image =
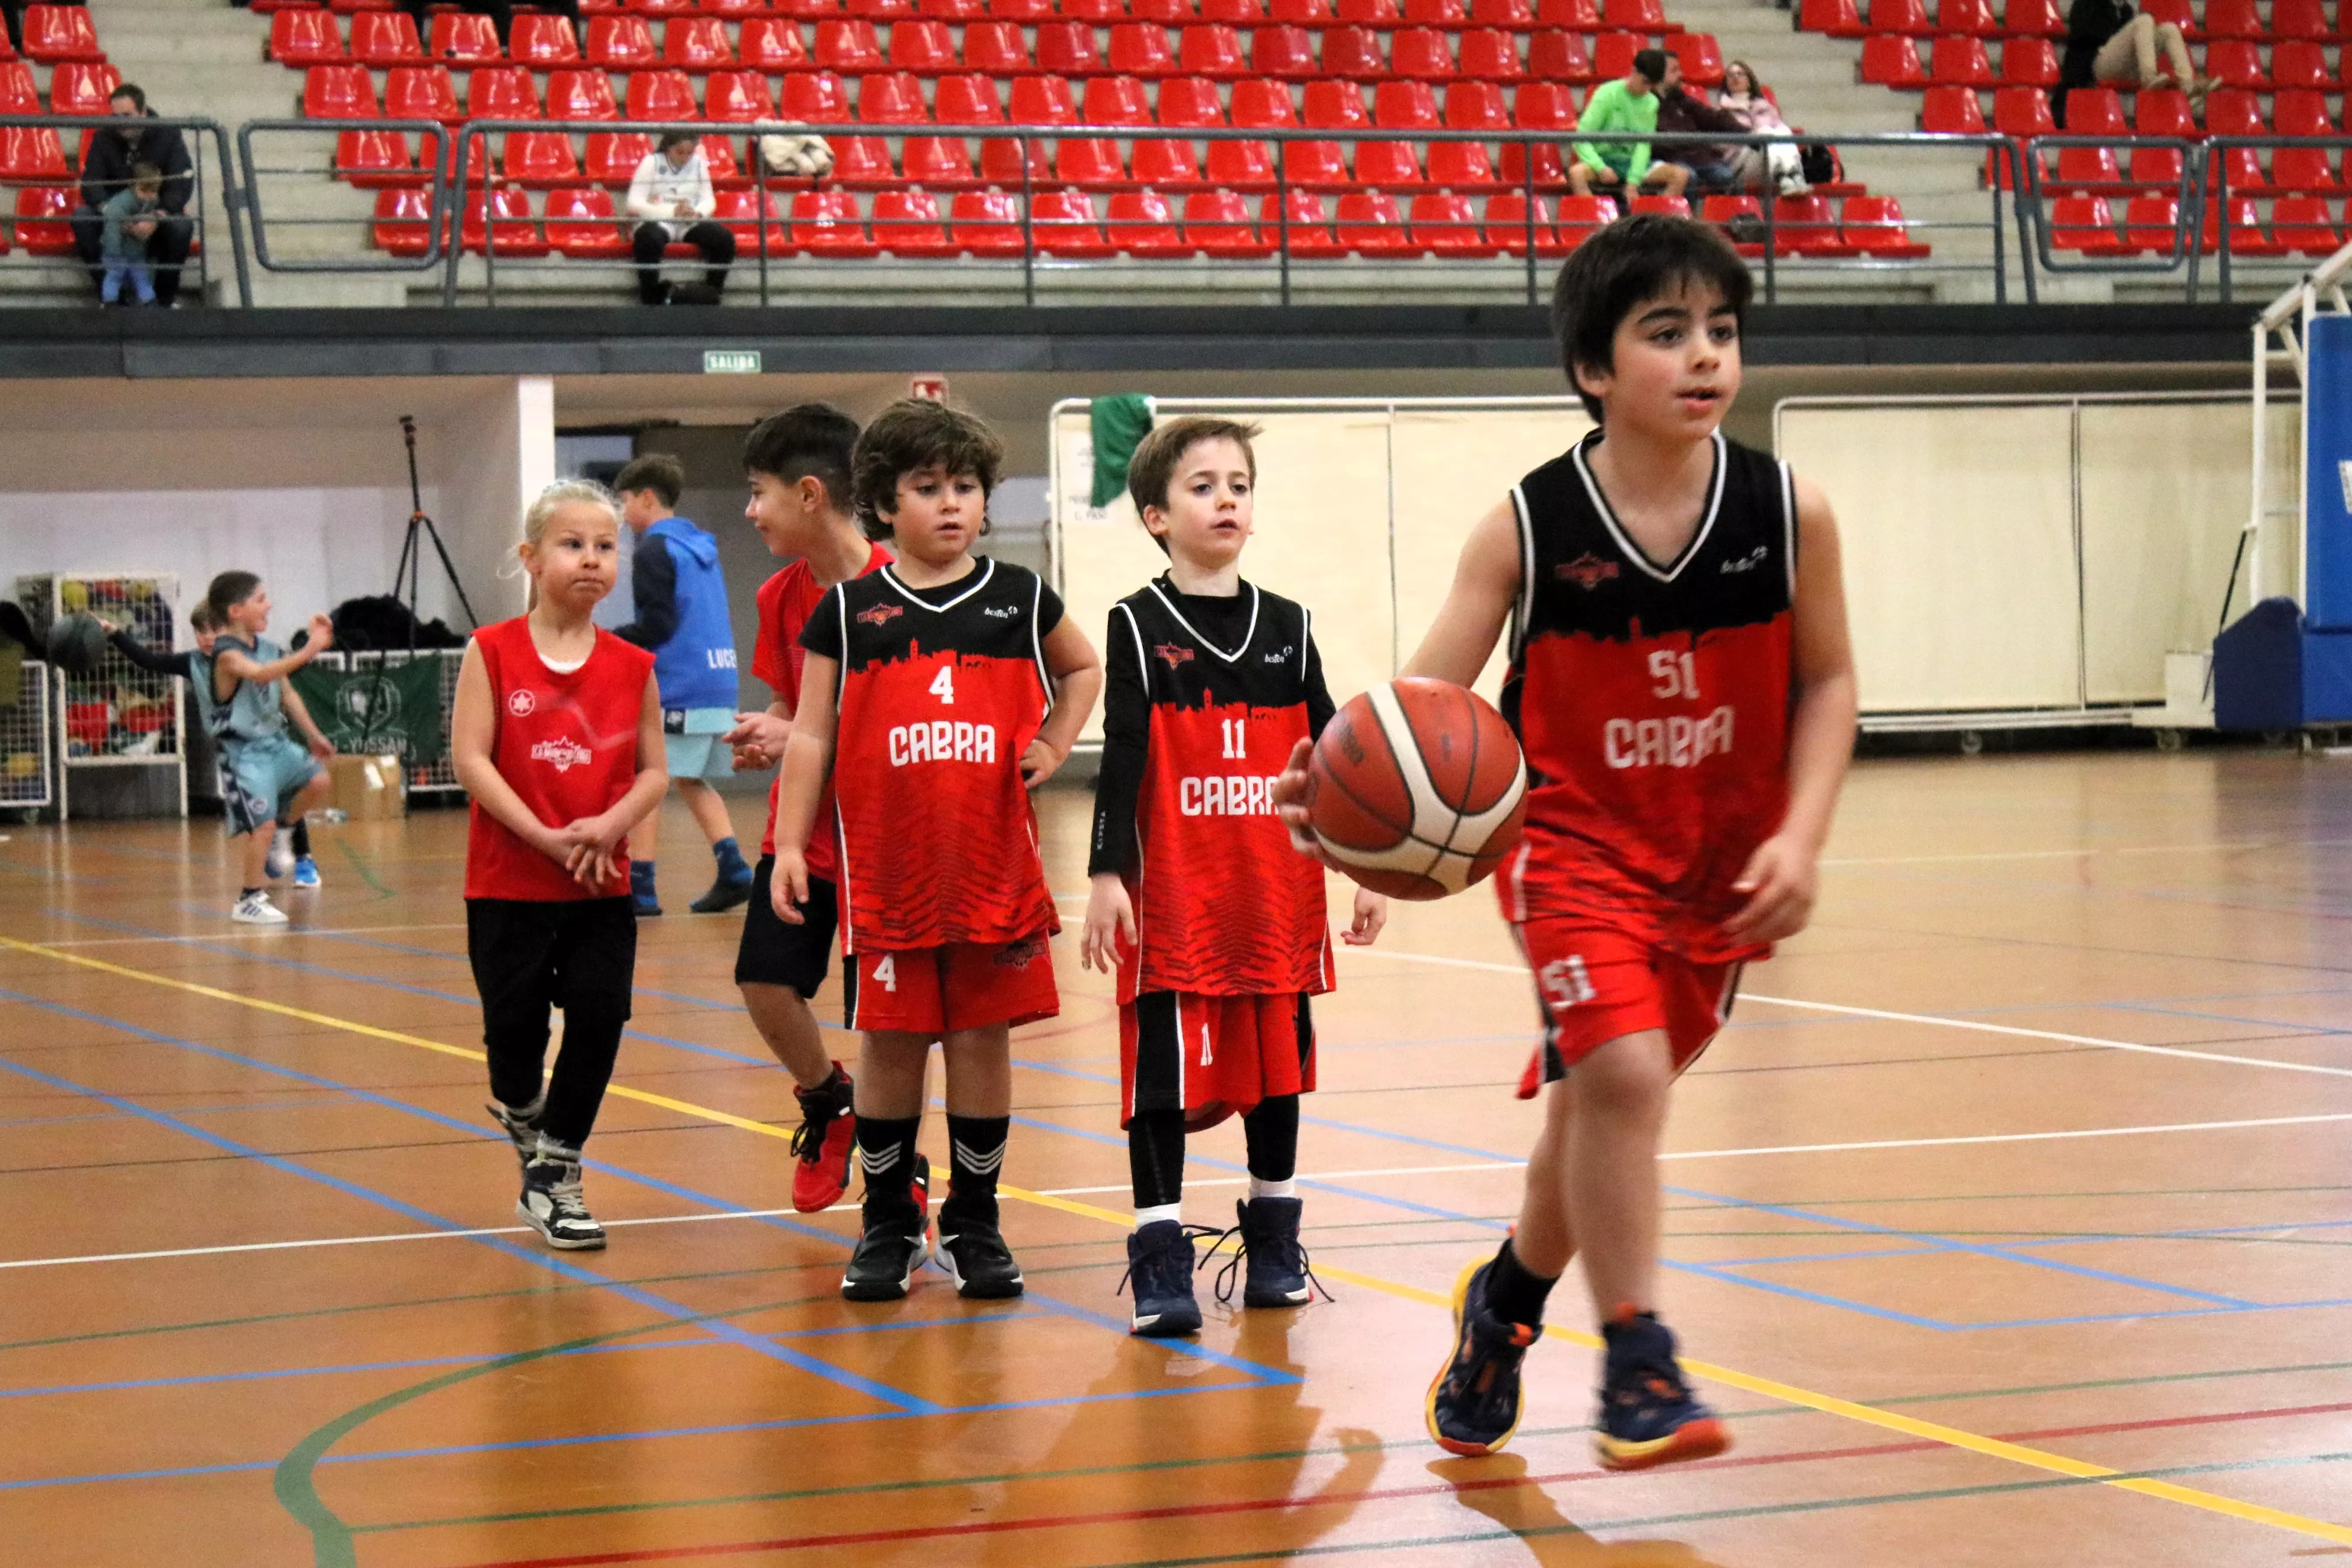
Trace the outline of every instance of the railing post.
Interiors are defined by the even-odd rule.
[[[443,304],[446,309],[456,307],[459,267],[463,253],[462,217],[468,168],[467,152],[473,132],[469,125],[457,137],[443,137],[440,144],[443,157],[454,163],[446,191],[454,194],[449,209],[446,214],[437,199],[430,216],[447,246]]]
[[[1526,276],[1528,305],[1534,308],[1538,302],[1538,287],[1537,252],[1537,188],[1534,177],[1534,142],[1529,140],[1521,143],[1523,158],[1523,192],[1525,205]]]
[[[1035,270],[1036,257],[1034,216],[1034,184],[1031,167],[1032,143],[1030,139],[1024,137],[1017,140],[1022,177],[1022,221],[1024,305],[1034,308],[1036,302]]]
[[[1759,202],[1765,216],[1765,302],[1769,305],[1777,305],[1777,214],[1778,195],[1775,190],[1767,200]]]
[[[236,171],[230,158],[228,138],[225,128],[216,121],[207,119],[203,127],[210,132],[220,167],[221,198],[229,233],[235,274],[241,309],[252,307],[251,279],[240,209],[247,195],[236,177]]]
[[[2006,264],[2004,250],[2004,224],[1999,178],[1997,171],[1991,184],[1995,186],[1991,194],[1990,213],[1993,245],[1993,269],[1995,302],[2003,306],[2007,303]]]
[[[1279,293],[1280,304],[1286,309],[1292,302],[1291,286],[1287,173],[1287,140],[1277,140],[1275,143],[1276,156]]]
[[[770,201],[764,153],[756,122],[751,130],[749,145],[755,169],[755,238],[757,246],[759,306],[763,310],[771,307],[770,289],[768,225]]]
[[[2216,196],[2213,207],[2217,222],[2219,249],[2216,270],[2220,302],[2226,305],[2231,302],[2231,235],[2228,189],[2229,169],[2225,148],[2221,147],[2219,174],[2215,183]],[[2201,228],[2205,209],[2201,208],[2197,216],[2200,248],[2201,249]]]

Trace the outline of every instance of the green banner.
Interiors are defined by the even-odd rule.
[[[318,726],[341,752],[351,753],[397,753],[408,767],[428,767],[439,761],[445,749],[445,721],[440,703],[441,660],[436,656],[385,667],[372,666],[346,672],[309,664],[288,677]]]

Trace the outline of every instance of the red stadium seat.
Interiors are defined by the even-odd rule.
[[[2326,200],[2310,196],[2282,197],[2272,208],[2272,237],[2281,250],[2310,257],[2326,257],[2343,245],[2343,236],[2334,221]]]
[[[2216,89],[2208,95],[2205,109],[2205,130],[2211,136],[2262,136],[2270,133],[2258,100],[2252,93],[2237,89]],[[2258,148],[2240,147],[2226,150],[2210,167],[2209,182],[2216,174],[2230,190],[2259,189],[2269,183]]]
[[[64,62],[53,67],[51,83],[51,111],[59,115],[103,115],[109,112],[109,96],[121,82],[121,73],[110,63]]]
[[[291,67],[304,68],[313,65],[340,63],[347,58],[343,39],[333,15],[321,7],[279,11],[271,16],[268,51],[270,58]]]
[[[1924,0],[1869,0],[1868,27],[1873,34],[1893,34],[1909,37],[1930,37],[1937,30],[1929,19]]]
[[[2055,0],[2005,0],[2003,24],[2010,37],[2035,37],[2062,39],[2067,33],[2067,23]]]
[[[1011,195],[993,190],[958,193],[951,203],[950,218],[953,238],[961,248],[977,256],[1018,257],[1024,251],[1024,237],[1016,202]]]
[[[941,79],[935,86],[934,118],[941,125],[992,125],[1004,123],[1004,115],[992,80],[975,74]]]
[[[1481,190],[1498,184],[1486,143],[1474,142],[1441,142],[1430,143],[1427,150],[1427,183],[1455,191]]]
[[[591,66],[625,71],[657,64],[659,56],[647,22],[637,16],[601,16],[589,18],[586,60]]]
[[[927,191],[879,191],[873,199],[871,216],[872,234],[879,249],[901,258],[943,258],[957,255],[961,248],[950,239],[935,200]]]
[[[2273,0],[2269,27],[2270,36],[2277,40],[2335,41],[2339,31],[2329,25],[2322,0]]]
[[[1132,257],[1155,259],[1178,258],[1197,255],[1200,247],[1180,235],[1175,213],[1162,195],[1151,190],[1115,194],[1109,200],[1106,235],[1109,246]]]
[[[582,58],[570,18],[520,12],[513,16],[509,52],[511,60],[540,69],[579,63]]]
[[[1203,183],[1194,147],[1191,142],[1179,140],[1139,139],[1133,144],[1130,158],[1132,178],[1140,184],[1168,188],[1187,188]]]
[[[906,72],[878,72],[860,78],[857,94],[857,120],[863,124],[880,126],[929,123],[929,116],[918,79]]]
[[[1414,144],[1403,142],[1358,142],[1355,150],[1354,181],[1360,185],[1393,189],[1414,186],[1424,183]]]
[[[1080,121],[1088,126],[1146,126],[1152,123],[1151,108],[1142,81],[1131,77],[1100,77],[1084,84]]]
[[[2050,238],[2053,248],[2085,252],[2112,254],[2119,248],[2112,211],[2105,196],[2077,195],[2058,196],[2051,205]]]
[[[550,247],[558,254],[573,259],[614,259],[633,254],[629,227],[618,220],[611,194],[602,189],[561,189],[551,192],[545,204],[545,236]]]
[[[1566,31],[1540,31],[1530,36],[1526,67],[1531,84],[1586,83],[1594,79],[1595,73],[1583,35]]]
[[[788,18],[754,16],[741,22],[739,41],[739,57],[743,67],[772,75],[803,69],[810,63],[805,44],[797,23]]]
[[[1650,38],[1639,34],[1612,32],[1599,35],[1593,40],[1591,70],[1595,79],[1603,81],[1622,78],[1630,73],[1635,54],[1653,46]]]
[[[1265,16],[1264,0],[1202,0],[1197,14],[1202,22],[1226,25],[1244,28],[1256,26]]]
[[[1257,189],[1274,183],[1273,158],[1265,142],[1243,141],[1213,141],[1206,145],[1205,174],[1211,184],[1234,188]],[[1244,79],[1233,87],[1233,125],[1237,129],[1283,129],[1297,125],[1287,93],[1277,83]]]
[[[1958,34],[1992,38],[2002,37],[2003,29],[1994,14],[1992,0],[1937,0],[1935,15],[1937,30],[1944,34]]]
[[[702,118],[690,79],[684,71],[665,69],[633,71],[626,79],[626,119],[638,121],[696,121]]]
[[[1916,47],[1910,37],[1895,34],[1874,34],[1864,39],[1859,68],[1861,81],[1899,89],[1916,89],[1927,86],[1927,79],[1920,65]]]
[[[888,61],[892,68],[928,77],[954,72],[959,67],[954,42],[947,24],[938,19],[910,19],[895,22],[890,28]]]
[[[1014,76],[1035,70],[1023,31],[1017,24],[1000,21],[968,24],[963,31],[962,68],[966,71],[995,76]]]
[[[1326,26],[1332,18],[1332,0],[1267,0],[1266,15],[1273,23],[1314,26]]]
[[[1411,237],[1416,246],[1441,257],[1458,258],[1493,256],[1498,248],[1483,237],[1473,205],[1465,195],[1431,193],[1414,196],[1409,211]]]
[[[1246,79],[1234,86],[1232,97],[1232,124],[1238,129],[1280,130],[1298,128],[1299,122],[1287,90],[1278,83]]]
[[[891,161],[887,142],[879,136],[834,136],[827,139],[835,158],[831,178],[839,186],[860,188],[882,188],[898,184],[899,176]]]
[[[1067,82],[1055,75],[1018,78],[1012,84],[1009,119],[1015,123],[1034,125],[1065,125],[1080,123]]]
[[[2186,94],[2177,89],[2143,90],[2135,96],[2135,132],[2141,137],[2169,137],[2193,142],[2200,138]],[[2130,153],[2129,179],[2137,184],[2178,184],[2183,170],[2184,155],[2181,149],[2158,146],[2135,146]]]
[[[699,73],[732,68],[737,63],[725,21],[716,16],[674,17],[665,25],[663,64],[673,69]]]
[[[518,189],[503,187],[491,191],[471,194],[461,227],[464,247],[470,254],[482,255],[494,247],[496,256],[518,258],[544,257],[550,247],[532,214],[527,194]]]
[[[1094,26],[1108,26],[1128,20],[1128,13],[1124,0],[1063,0],[1059,14],[1069,20]]]
[[[1402,28],[1391,36],[1390,68],[1396,76],[1427,81],[1441,81],[1452,79],[1458,72],[1446,35],[1431,27]]]
[[[552,120],[580,121],[613,121],[622,118],[613,95],[610,79],[603,70],[587,68],[560,68],[550,73],[545,98],[545,116]]]
[[[1502,89],[1494,83],[1483,81],[1457,81],[1448,85],[1444,92],[1443,123],[1446,129],[1461,131],[1470,130],[1502,131],[1510,127],[1508,110]]]
[[[1392,257],[1418,254],[1423,249],[1407,228],[1395,199],[1384,192],[1354,191],[1342,195],[1338,200],[1334,227],[1335,237],[1340,246],[1364,256]]]
[[[1157,23],[1167,26],[1179,26],[1194,20],[1192,0],[1129,0],[1127,15],[1135,21]]]
[[[0,64],[0,115],[19,116],[39,116],[45,111],[31,66],[20,60]]]
[[[1928,88],[1924,99],[1920,121],[1922,130],[1936,134],[1984,134],[1986,128],[1976,90],[1969,87],[1938,86]]]
[[[1307,129],[1328,130],[1352,130],[1369,128],[1372,122],[1365,105],[1360,88],[1354,82],[1325,79],[1307,83],[1304,89],[1302,123]]]
[[[1174,73],[1177,66],[1167,29],[1154,24],[1127,23],[1111,27],[1106,62],[1108,69],[1116,73],[1153,78]]]
[[[517,66],[479,67],[469,73],[467,103],[467,116],[476,119],[538,119],[541,115],[532,74],[527,68]]]
[[[2000,134],[2022,140],[2057,133],[2047,94],[2039,89],[2021,87],[2005,87],[1997,90],[1994,97],[1994,127]]]
[[[458,101],[448,68],[438,64],[420,67],[393,67],[387,73],[384,100],[385,114],[394,119],[437,120],[450,126],[463,121],[468,116]]]
[[[2279,90],[2336,91],[2339,89],[2322,46],[2315,41],[2292,39],[2280,41],[2272,50],[2272,77],[2274,88]]]
[[[847,75],[879,70],[887,65],[872,22],[861,19],[835,19],[818,22],[814,58],[820,67]]]
[[[1668,48],[1681,63],[1685,81],[1696,86],[1711,89],[1720,86],[1724,75],[1725,62],[1718,41],[1712,34],[1684,33],[1671,36],[1666,40]]]
[[[1654,34],[1675,31],[1676,26],[1666,19],[1663,0],[1602,0],[1602,17],[1606,26]]]
[[[1545,214],[1540,196],[1531,210],[1524,192],[1504,191],[1487,197],[1483,216],[1483,231],[1488,245],[1503,254],[1524,258],[1532,243],[1539,256],[1558,250],[1551,226]]]
[[[1250,67],[1237,30],[1226,25],[1205,25],[1184,27],[1179,37],[1178,68],[1190,76],[1218,79],[1234,79],[1245,74]]]
[[[2179,239],[2180,203],[2176,195],[2151,194],[2134,196],[2126,205],[2123,237],[2115,253],[2122,255],[2147,252],[2169,256]]]
[[[425,56],[414,22],[405,13],[391,11],[365,11],[352,16],[351,28],[351,52],[353,59],[370,67],[383,68],[395,65],[425,63]]]
[[[1803,30],[1840,38],[1864,37],[1867,31],[1860,17],[1854,0],[1801,0],[1798,24]]]
[[[2268,91],[2273,84],[2263,62],[2260,46],[2244,40],[2216,40],[2206,46],[2206,74],[2215,84],[2256,91]]]
[[[1699,216],[1701,220],[1728,233],[1738,220],[1754,220],[1760,227],[1764,211],[1758,197],[1742,195],[1710,195],[1703,197]],[[1758,258],[1765,255],[1766,247],[1762,243],[1735,240],[1734,247],[1742,257]]]
[[[1042,24],[1035,28],[1035,56],[1039,70],[1060,76],[1084,76],[1097,73],[1104,68],[1097,51],[1095,30],[1091,26],[1067,21]]]
[[[429,191],[410,186],[379,190],[375,200],[373,240],[377,248],[397,257],[423,257],[432,248],[432,202]],[[20,223],[18,238],[24,238]]]
[[[1930,255],[1931,246],[1914,240],[1905,220],[1899,198],[1887,195],[1847,196],[1840,212],[1841,231],[1846,248],[1854,255],[1879,259],[1921,259]]]
[[[1591,33],[1601,31],[1603,25],[1598,0],[1538,0],[1536,23],[1538,27],[1562,29]]]
[[[1634,195],[1628,204],[1628,212],[1634,215],[1648,214],[1689,219],[1693,216],[1687,198],[1678,195],[1651,194]]]
[[[1570,196],[1559,198],[1556,217],[1556,233],[1559,243],[1563,249],[1572,249],[1616,217],[1614,205],[1607,196]]]
[[[1396,81],[1379,84],[1374,90],[1372,124],[1385,130],[1436,130],[1442,125],[1434,93],[1425,81]]]
[[[58,257],[73,254],[75,249],[69,217],[79,204],[79,191],[70,187],[28,187],[18,190],[16,201],[15,243],[31,255]]]
[[[2285,254],[2284,247],[2264,235],[2253,200],[2234,195],[2228,200],[2228,251],[2233,257],[2273,257]],[[2218,204],[2209,199],[2203,221],[2200,245],[2209,253],[2218,251],[2222,246],[2221,217]]]
[[[1286,25],[1269,25],[1255,29],[1251,38],[1250,72],[1255,77],[1284,79],[1307,79],[1318,75],[1321,68],[1317,58],[1312,36],[1301,27]]]
[[[1578,117],[1570,89],[1562,84],[1532,81],[1521,86],[1515,96],[1513,110],[1514,127],[1521,130],[1561,132],[1573,131]],[[1567,185],[1559,143],[1535,144],[1534,184],[1541,190],[1558,190]],[[1507,142],[1502,145],[1498,172],[1504,184],[1517,186],[1527,182],[1525,144]]]
[[[415,166],[404,135],[386,131],[355,130],[339,133],[334,164],[338,177],[360,188],[414,185],[423,177]]]
[[[2071,89],[2066,100],[2068,133],[2087,135],[2112,134],[2121,137],[2127,134],[2119,94],[2114,89],[2095,88]]]
[[[1517,81],[1527,74],[1519,56],[1515,34],[1498,29],[1474,29],[1461,34],[1459,70],[1461,76],[1486,81]]]
[[[1929,79],[1936,84],[1978,88],[1993,86],[1996,79],[1982,39],[1965,36],[1943,36],[1934,40]]]
[[[1121,184],[1128,178],[1115,142],[1106,138],[1066,137],[1055,142],[1053,158],[1054,178],[1066,184],[1100,186]]]
[[[1100,258],[1115,254],[1114,249],[1104,238],[1091,197],[1080,191],[1060,190],[1039,193],[1032,203],[1031,226],[1034,241],[1040,254],[1072,258]]]
[[[22,16],[22,55],[35,62],[54,64],[61,61],[102,62],[106,57],[99,43],[89,10],[83,5],[26,5]]]
[[[1291,190],[1283,201],[1269,194],[1262,201],[1259,220],[1259,235],[1295,259],[1318,259],[1344,256],[1347,247],[1334,240],[1322,196],[1311,191]]]
[[[867,230],[855,197],[847,190],[803,190],[793,195],[791,209],[793,244],[810,256],[851,259],[869,258],[878,254],[880,248]]]
[[[909,136],[901,143],[901,167],[906,180],[928,186],[950,187],[976,183],[965,140],[960,136]]]
[[[748,123],[774,118],[774,109],[765,76],[755,70],[729,70],[711,73],[705,80],[705,119],[722,123]]]
[[[1472,0],[1469,9],[1470,21],[1481,27],[1522,31],[1531,29],[1536,21],[1536,8],[1531,0]]]
[[[1339,24],[1371,27],[1392,27],[1402,23],[1403,16],[1400,0],[1333,0],[1332,16]]]
[[[713,218],[726,227],[737,241],[737,260],[756,262],[763,241],[770,259],[792,255],[794,249],[790,230],[783,221],[787,211],[782,193],[772,190],[766,193],[763,225],[761,192],[740,187],[718,192]]]
[[[2064,186],[2116,186],[2126,183],[2119,166],[2116,148],[2103,146],[2067,146],[2059,150],[2057,183]]]
[[[2011,37],[2001,47],[2001,85],[2032,87],[2047,90],[2058,85],[2060,66],[2055,47],[2050,40],[2038,37]]]
[[[432,16],[427,51],[434,60],[455,65],[472,65],[504,62],[504,51],[490,18],[485,15],[459,12],[443,12]]]
[[[1199,78],[1178,78],[1163,82],[1159,89],[1156,121],[1162,127],[1189,129],[1223,128],[1226,123],[1222,100],[1214,83]]]
[[[2269,184],[2274,190],[2299,195],[2334,194],[2341,185],[2326,147],[2281,147],[2273,152]],[[2325,98],[2315,92],[2281,92],[2273,101],[2273,121],[2278,135],[2335,138],[2339,133],[2330,120]]]
[[[1388,73],[1388,65],[1381,48],[1379,34],[1368,26],[1346,26],[1324,30],[1320,59],[1321,70],[1326,76],[1363,80],[1379,79]]]
[[[1827,196],[1810,195],[1802,196],[1780,196],[1775,199],[1772,219],[1778,244],[1798,255],[1812,257],[1838,257],[1850,254]]]
[[[365,67],[354,65],[312,67],[306,72],[302,103],[303,116],[310,119],[341,120],[378,118],[382,112],[376,98],[373,83]]]
[[[830,71],[792,73],[783,78],[781,92],[781,114],[786,120],[808,123],[841,123],[854,121],[846,85],[837,74]]]
[[[588,179],[598,185],[626,186],[645,157],[653,152],[652,137],[643,132],[592,132],[586,137],[584,164]]]
[[[1403,0],[1401,7],[1402,18],[1406,24],[1448,30],[1458,30],[1468,23],[1469,16],[1463,0]]]
[[[2254,0],[2206,0],[2203,30],[2209,39],[2267,41],[2271,35]]]
[[[1195,192],[1187,196],[1183,211],[1183,230],[1186,239],[1211,257],[1223,259],[1261,259],[1273,254],[1273,244],[1259,237],[1243,197],[1234,191],[1221,189]]]
[[[580,184],[583,176],[568,133],[557,132],[517,132],[507,134],[501,160],[502,172],[507,179],[530,188],[542,189]]]

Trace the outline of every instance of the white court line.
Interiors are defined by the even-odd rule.
[[[1981,1144],[2042,1142],[2352,1121],[2352,1112],[2287,1117],[2001,1134],[1975,1135],[1662,1152],[1661,1161],[1687,1161]],[[531,1233],[531,1226],[516,1226],[369,1235],[97,1255],[0,1260],[0,1270],[133,1261]],[[1360,1169],[1297,1175],[1297,1182],[1322,1183],[1361,1178],[1505,1171],[1524,1168],[1526,1161],[1500,1160],[1480,1163]],[[606,1220],[606,1228],[694,1223],[793,1215],[793,1209],[767,1209]],[[1123,1184],[1041,1190],[1041,1196],[1075,1196],[1129,1193],[1130,1185]],[[1246,1177],[1187,1179],[1187,1188],[1246,1185]],[[860,1205],[845,1202],[823,1212],[856,1212]]]
[[[2341,1078],[2352,1078],[2352,1068],[2132,1042],[1937,1016],[1814,1002],[1741,991],[1738,1001],[1804,1010],[2093,1047],[2116,1050]],[[1525,975],[1525,965],[1412,953],[1391,950],[1339,950],[1356,958],[1381,958]]]
[[[1922,864],[2023,859],[2087,858],[2106,855],[2190,854],[2274,848],[2289,843],[2294,847],[2341,846],[2352,840],[2340,839],[2224,841],[2181,845],[2157,845],[2033,850],[1976,852],[1916,856],[1825,858],[1817,862],[1824,867]]]
[[[246,929],[185,934],[43,941],[38,945],[65,949],[74,949],[100,946],[205,942],[240,938],[280,939],[286,936],[370,936],[386,932],[465,930],[464,922],[437,922],[331,929],[299,927]]]

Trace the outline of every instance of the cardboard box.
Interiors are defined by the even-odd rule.
[[[384,820],[404,816],[404,774],[397,755],[338,755],[330,761],[333,805],[352,821]]]

